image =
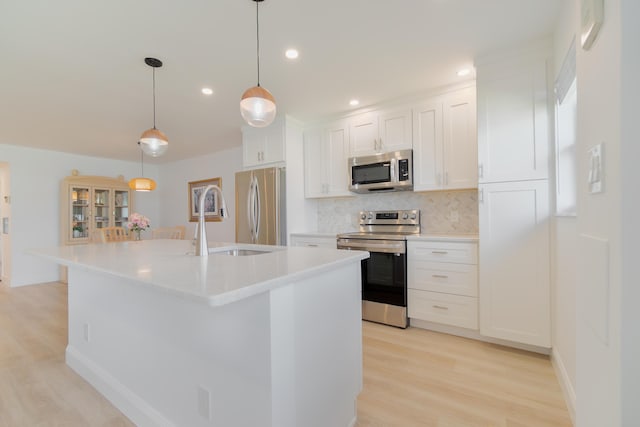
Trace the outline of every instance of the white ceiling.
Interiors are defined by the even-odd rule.
[[[169,152],[154,162],[175,161],[241,144],[239,102],[242,91],[256,84],[255,2],[248,0],[121,0],[99,1],[75,0],[1,0],[0,5],[0,143],[27,146],[118,159],[137,161],[140,155],[136,143],[141,133],[152,126],[152,71],[142,60],[149,55],[163,60],[164,66],[156,70],[157,127],[169,136]],[[355,96],[365,106],[460,81],[454,72],[464,66],[472,66],[474,58],[551,33],[560,0],[266,0],[260,4],[261,84],[275,95],[279,112],[306,121],[349,110],[348,101]],[[293,62],[285,59],[284,50],[289,47],[300,49],[300,58]],[[214,95],[206,98],[199,90],[206,85],[214,89]]]

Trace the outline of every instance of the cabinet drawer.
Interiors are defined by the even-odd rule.
[[[292,234],[290,237],[290,246],[317,247],[331,248],[336,249],[336,237],[316,236],[318,237],[308,236],[297,236]]]
[[[419,290],[408,289],[408,316],[412,318],[455,326],[472,329],[478,329],[478,302],[477,298],[464,296],[460,296]]]
[[[478,271],[476,265],[466,264],[447,263],[416,260],[411,260],[408,264],[408,288],[413,289],[476,297],[478,294]]]
[[[419,260],[428,261],[474,264],[477,264],[477,243],[459,242],[448,242],[408,241],[408,261],[410,262]]]

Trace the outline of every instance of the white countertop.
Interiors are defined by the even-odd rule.
[[[411,235],[407,236],[407,240],[420,241],[432,241],[455,242],[478,242],[479,238],[477,234],[421,234],[417,235]]]
[[[273,252],[251,256],[233,256],[211,253],[205,258],[193,256],[194,248],[190,240],[170,240],[158,239],[126,242],[81,245],[29,250],[31,254],[50,259],[60,264],[108,274],[128,279],[185,297],[197,300],[212,306],[220,306],[271,290],[299,279],[315,275],[368,257],[368,253],[360,251],[340,251],[333,249],[297,247],[280,247],[214,242],[209,242],[210,249],[231,246],[258,249],[262,248],[279,249]]]

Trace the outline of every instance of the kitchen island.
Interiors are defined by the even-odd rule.
[[[362,385],[360,261],[368,256],[367,252],[297,247],[265,247],[253,245],[211,244],[209,257],[194,257],[192,242],[183,240],[149,240],[108,244],[68,246],[30,251],[68,267],[69,333],[66,355],[67,364],[89,382],[135,423],[141,426],[347,426],[356,424],[355,402]]]

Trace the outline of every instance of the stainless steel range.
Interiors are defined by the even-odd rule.
[[[362,261],[362,319],[404,328],[408,327],[407,308],[407,275],[406,236],[420,233],[420,210],[395,210],[393,211],[362,211],[359,215],[359,232],[341,234],[337,236],[337,248],[370,251],[370,258]]]

